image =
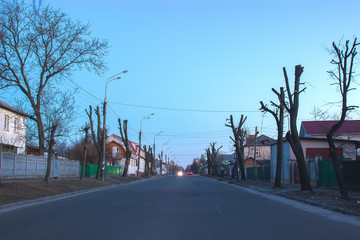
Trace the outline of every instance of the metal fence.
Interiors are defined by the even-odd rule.
[[[45,177],[47,165],[47,157],[43,156],[25,155],[6,152],[0,152],[0,174],[1,178],[6,179],[36,178],[40,178]],[[53,159],[51,166],[51,177],[80,177],[80,161],[64,159]]]

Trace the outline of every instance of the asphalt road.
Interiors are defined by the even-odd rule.
[[[38,204],[0,211],[0,239],[141,239],[273,239],[328,239],[360,239],[360,221],[354,218],[345,216],[276,197],[255,194],[239,187],[222,183],[205,177],[193,176],[185,176],[181,177],[169,176],[114,187],[61,199],[43,202]]]

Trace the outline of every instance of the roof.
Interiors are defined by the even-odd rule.
[[[339,121],[303,121],[302,124],[307,135],[326,134],[334,124],[335,124]],[[339,134],[356,133],[360,133],[360,120],[345,120],[340,129],[335,133]]]
[[[138,144],[134,142],[129,140],[128,143],[129,141],[129,145],[133,154],[137,156],[138,155],[137,153],[137,149],[136,151]],[[115,134],[111,134],[108,138],[112,136],[113,137],[119,141],[119,143],[125,147],[124,145],[121,137]]]
[[[256,143],[257,141],[257,146],[268,146],[271,144],[269,143],[275,140],[265,135],[260,135],[262,136],[257,137]],[[255,144],[255,137],[251,137],[254,135],[250,135],[250,136],[247,140],[247,144],[246,142],[245,146],[254,146]]]
[[[327,140],[326,138],[310,137],[299,137],[300,141],[314,141],[323,142],[327,142]],[[356,144],[360,144],[360,141],[356,140],[346,139],[334,139],[335,142],[352,142]],[[278,142],[279,141],[275,140],[268,145],[274,145],[278,143]],[[283,139],[283,142],[288,142],[285,136]]]
[[[26,117],[28,117],[28,115],[19,110],[5,102],[1,100],[0,101],[0,108],[2,108],[13,112],[23,116]]]

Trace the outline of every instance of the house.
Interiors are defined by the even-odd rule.
[[[299,136],[302,137],[325,138],[327,133],[333,125],[337,123],[339,121],[304,121],[301,123]],[[360,141],[360,120],[345,120],[340,129],[336,132],[335,137],[335,138],[340,139],[353,140]]]
[[[305,158],[310,181],[314,187],[318,181],[318,160],[324,160],[329,159],[330,151],[326,137],[327,130],[337,121],[307,121],[301,123],[300,132],[300,140]],[[349,121],[345,121],[346,123],[344,127],[340,128],[336,135],[334,142],[337,148],[337,156],[349,160],[356,160],[357,156],[356,151],[359,147],[360,142],[359,135],[360,131],[359,125],[360,121],[354,120]],[[283,139],[283,153],[282,176],[282,182],[287,183],[299,183],[299,177],[296,159],[289,143],[286,139]],[[271,159],[270,163],[271,171],[271,179],[274,180],[276,172],[277,150],[277,141],[270,142],[271,148]]]
[[[10,105],[5,102],[0,100],[0,152],[11,152],[15,153],[24,154],[25,152],[26,128],[26,121],[27,115],[19,110]]]
[[[121,137],[115,134],[113,134],[107,137],[106,146],[107,152],[107,164],[111,164],[117,166],[122,166],[124,169],[125,163],[125,145],[124,145]],[[130,150],[131,148],[131,154],[128,171],[128,175],[133,176],[137,175],[137,166],[139,146],[138,144],[134,142],[129,140]],[[140,174],[144,173],[145,169],[145,153],[142,149],[139,154],[141,155],[140,160],[139,172]]]
[[[256,142],[255,142],[255,135],[248,135],[250,136],[246,139],[246,143],[244,147],[245,166],[249,166],[251,161],[253,165],[254,154],[255,148],[255,143],[256,143],[256,157],[257,165],[263,165],[270,164],[270,159],[271,155],[270,150],[270,143],[274,141],[275,140],[265,135],[260,135],[262,136],[257,137]],[[247,159],[250,158],[249,160]]]

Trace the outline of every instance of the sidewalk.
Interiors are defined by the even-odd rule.
[[[271,194],[287,198],[304,203],[315,206],[346,214],[355,216],[360,217],[360,190],[349,190],[349,200],[342,199],[338,188],[314,187],[312,192],[308,191],[300,191],[300,184],[282,184],[282,187],[279,189],[273,189],[273,183],[268,181],[246,180],[246,181],[230,179],[231,178],[212,177],[220,181],[226,182],[230,184],[235,184],[244,187],[250,188],[263,193]]]

